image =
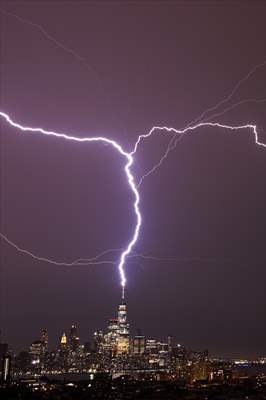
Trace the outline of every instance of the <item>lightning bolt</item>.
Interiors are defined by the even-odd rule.
[[[139,195],[134,179],[134,177],[131,171],[131,167],[133,163],[133,158],[132,154],[125,151],[120,144],[113,140],[109,139],[105,137],[85,137],[83,138],[62,133],[51,131],[44,130],[43,128],[35,128],[31,127],[23,126],[13,121],[10,116],[3,112],[0,112],[0,116],[11,126],[25,132],[33,132],[56,137],[61,139],[83,143],[101,142],[109,145],[113,147],[126,161],[124,166],[124,170],[127,182],[134,196],[134,202],[133,206],[136,218],[136,223],[134,228],[133,235],[128,244],[126,248],[121,253],[119,261],[118,268],[120,274],[122,290],[123,297],[126,283],[126,278],[124,269],[124,265],[127,257],[130,253],[137,240],[142,220],[141,215],[139,208],[139,203],[140,199]]]
[[[57,261],[39,256],[21,247],[17,244],[11,241],[7,236],[0,232],[0,236],[3,240],[20,253],[29,256],[35,260],[62,267],[62,266],[69,267],[77,266],[100,265],[108,264],[117,265],[120,260],[105,260],[107,259],[101,260],[102,257],[108,254],[120,252],[124,249],[109,249],[104,251],[100,253],[96,256],[92,258],[80,258],[70,262],[61,261]],[[191,262],[204,260],[210,262],[216,261],[216,258],[196,257],[159,257],[157,256],[139,253],[132,253],[126,258],[138,258],[144,260],[148,260],[162,262]],[[219,257],[219,262],[221,261],[221,257]],[[224,262],[227,259],[223,259]]]
[[[114,140],[109,139],[105,137],[84,137],[84,138],[46,130],[42,128],[27,127],[19,124],[13,121],[8,114],[0,111],[0,116],[11,126],[25,132],[33,132],[56,137],[61,139],[84,143],[101,142],[112,146],[126,161],[124,167],[124,169],[126,180],[134,196],[134,201],[133,205],[136,221],[133,231],[133,234],[125,249],[122,250],[119,258],[118,267],[122,289],[122,297],[124,297],[124,292],[126,284],[126,277],[124,268],[127,257],[133,256],[132,251],[134,246],[138,240],[140,228],[142,223],[142,218],[139,206],[140,201],[140,197],[137,184],[135,182],[134,176],[131,170],[132,165],[134,161],[134,154],[137,152],[138,146],[142,140],[150,137],[156,132],[162,132],[173,133],[183,135],[187,134],[201,127],[207,127],[207,126],[235,131],[239,131],[248,129],[252,131],[257,145],[266,148],[265,144],[259,141],[257,129],[256,125],[251,125],[251,124],[235,126],[227,125],[216,122],[204,122],[196,124],[197,125],[187,127],[182,130],[178,130],[171,127],[161,126],[154,126],[148,133],[139,136],[134,146],[133,151],[129,152],[125,151],[121,145]],[[35,256],[35,255],[15,245],[18,250],[42,261],[47,261],[47,259]],[[5,235],[1,234],[8,243],[14,245]],[[66,265],[66,263],[53,262],[54,264],[61,265]],[[98,262],[95,259],[91,262]],[[69,265],[73,265],[72,261]]]
[[[155,172],[163,163],[167,158],[170,152],[175,149],[177,144],[183,137],[186,133],[190,126],[190,123],[187,127],[181,130],[170,128],[172,130],[167,132],[174,134],[171,139],[166,150],[159,160],[154,166],[141,176],[137,185],[138,189],[141,187],[144,180],[146,178]],[[250,103],[261,103],[266,101],[266,99],[244,99],[234,104],[220,112],[217,113],[205,119],[204,122],[205,123],[218,117],[218,116],[222,116],[229,111],[240,105]],[[258,141],[257,135],[255,135],[256,140],[256,144],[264,146],[264,144]],[[138,147],[139,142],[136,146]],[[199,124],[195,126],[199,126]],[[193,126],[190,127],[193,128]],[[147,137],[150,135],[146,136]]]
[[[160,126],[154,126],[149,132],[145,134],[139,135],[134,147],[134,150],[129,154],[133,156],[136,152],[141,141],[150,137],[157,131],[161,132],[164,131],[177,134],[184,135],[201,127],[208,126],[217,127],[232,130],[230,131],[235,131],[247,129],[251,129],[253,132],[256,144],[260,146],[266,147],[264,143],[259,141],[257,129],[256,125],[249,124],[243,125],[231,126],[233,125],[228,125],[216,122],[203,122],[181,129],[176,129],[172,127]]]
[[[67,266],[65,267],[72,266],[92,265],[109,264],[116,264],[117,262],[110,260],[100,260],[104,255],[117,251],[121,251],[121,249],[114,249],[106,250],[96,256],[92,258],[86,259],[78,259],[71,262],[60,261],[56,261],[48,258],[42,257],[39,256],[21,247],[17,244],[10,240],[7,236],[2,233],[0,233],[0,237],[7,243],[12,247],[16,249],[18,252],[26,255],[38,261],[44,262],[58,266]]]
[[[234,95],[238,90],[240,86],[244,83],[259,69],[265,66],[266,66],[266,61],[263,62],[258,64],[251,68],[250,71],[237,82],[230,93],[223,99],[220,101],[215,105],[209,108],[202,112],[202,114],[198,116],[195,120],[189,123],[186,127],[191,126],[189,125],[194,125],[199,122],[201,122],[205,119],[205,115],[209,113],[210,112],[215,111],[219,108],[224,104],[231,100]]]
[[[223,105],[229,102],[233,97],[243,83],[244,83],[259,69],[266,66],[266,61],[265,61],[252,67],[247,74],[240,79],[234,86],[230,93],[224,98],[218,102],[213,106],[208,108],[204,111],[195,119],[191,122],[186,125],[183,129],[184,130],[199,123],[206,122],[210,121],[217,117],[222,115],[240,105],[247,103],[260,103],[265,101],[265,99],[245,99],[238,102],[228,107],[222,111],[218,111],[210,116],[206,117],[206,115],[219,109]],[[141,177],[138,184],[138,189],[143,184],[144,179],[154,173],[163,163],[167,158],[170,152],[175,149],[178,142],[182,139],[183,135],[181,134],[177,137],[179,131],[172,131],[173,135],[167,146],[166,150],[161,157],[157,163]]]
[[[19,21],[23,23],[31,26],[39,30],[44,37],[55,45],[62,50],[70,54],[71,55],[88,69],[93,72],[98,80],[100,81],[100,79],[99,75],[93,67],[87,63],[86,59],[80,55],[74,50],[64,44],[51,35],[43,26],[35,22],[33,22],[16,14],[6,10],[2,8],[0,8],[0,12],[4,15],[16,18]]]
[[[254,136],[256,145],[266,147],[264,143],[260,142],[258,138],[257,127],[251,124],[236,126],[225,125],[217,122],[208,122],[211,120],[226,113],[241,104],[251,102],[262,102],[266,99],[251,99],[243,100],[225,109],[210,116],[206,117],[206,115],[217,110],[231,99],[238,90],[241,85],[255,72],[260,68],[266,65],[266,61],[262,63],[255,65],[243,78],[236,83],[231,92],[214,106],[207,109],[193,121],[188,124],[185,128],[179,129],[163,126],[154,126],[147,134],[139,135],[134,146],[133,151],[127,153],[120,144],[105,137],[91,137],[81,138],[51,131],[47,131],[42,128],[38,128],[26,127],[14,122],[6,113],[0,111],[0,116],[6,120],[10,125],[22,131],[35,132],[47,135],[51,135],[61,139],[70,140],[80,142],[103,142],[112,146],[126,161],[124,167],[125,174],[127,182],[134,196],[134,204],[133,204],[136,221],[131,239],[125,249],[113,249],[107,250],[92,258],[88,259],[78,259],[69,263],[65,262],[60,262],[37,256],[33,253],[27,250],[22,248],[13,242],[5,235],[0,232],[0,237],[13,247],[18,251],[40,261],[44,261],[50,263],[60,266],[67,266],[97,264],[118,264],[122,289],[123,297],[126,284],[126,278],[124,268],[126,259],[132,257],[139,257],[144,259],[161,260],[170,261],[179,259],[171,258],[162,258],[133,253],[132,251],[138,239],[142,220],[139,205],[140,200],[139,189],[145,178],[157,170],[168,156],[169,152],[173,150],[178,142],[187,134],[203,126],[210,126],[237,131],[247,129],[251,130]],[[150,137],[155,133],[166,133],[173,135],[164,154],[156,165],[142,176],[137,185],[131,169],[134,159],[135,154],[141,141]],[[88,69],[93,71],[100,83],[101,81],[99,75],[92,66],[88,64],[85,58],[81,56],[74,50],[68,47],[55,38],[41,25],[0,8],[0,13],[13,17],[23,23],[30,25],[39,30],[44,37],[62,50],[67,52],[71,55]],[[104,260],[99,260],[105,255],[112,252],[121,252],[118,261]]]

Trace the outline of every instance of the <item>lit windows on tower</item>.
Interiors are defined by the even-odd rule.
[[[67,337],[65,333],[63,333],[60,339],[60,347],[63,348],[67,346]]]
[[[3,382],[7,382],[10,378],[11,368],[11,355],[9,354],[5,354],[3,358],[2,367],[2,380]]]
[[[122,302],[123,303],[119,305],[118,314],[118,329],[117,350],[117,354],[118,356],[125,355],[129,354],[129,347],[130,349],[129,342],[129,325],[127,322],[127,309],[126,305],[123,300]]]
[[[77,352],[79,347],[79,339],[77,329],[78,328],[74,325],[72,325],[70,331],[70,348],[72,352]]]
[[[141,335],[135,335],[133,339],[133,354],[136,355],[141,355],[145,353],[146,347],[146,341],[145,336]]]
[[[44,350],[47,351],[48,349],[48,331],[47,329],[43,329],[41,330],[40,339],[43,344]]]

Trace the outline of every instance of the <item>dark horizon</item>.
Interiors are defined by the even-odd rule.
[[[0,13],[0,108],[19,123],[84,137],[91,134],[117,140],[129,152],[139,135],[158,125],[182,128],[207,109],[226,97],[240,80],[255,66],[266,61],[265,2],[256,1],[198,2],[82,2],[10,1],[0,0]],[[163,338],[170,334],[190,349],[209,349],[210,355],[250,358],[266,355],[266,297],[265,250],[266,228],[266,150],[256,145],[249,129],[237,134],[212,127],[204,127],[182,139],[158,171],[145,180],[140,190],[143,223],[135,252],[162,258],[176,258],[176,261],[148,260],[133,257],[126,262],[128,317],[134,332],[139,328],[148,337]],[[21,247],[41,256],[61,261],[92,257],[106,249],[123,247],[132,233],[133,222],[132,199],[122,173],[122,161],[105,145],[82,146],[39,135],[23,135],[0,120],[0,161],[1,165],[0,230]],[[11,348],[20,349],[37,339],[41,328],[47,328],[54,347],[59,335],[73,323],[77,325],[83,341],[87,340],[95,329],[102,329],[116,312],[121,296],[117,267],[113,265],[59,267],[34,260],[17,252],[0,238],[0,330]],[[266,143],[266,103],[250,101],[242,104],[213,120],[232,125],[256,124],[260,141]],[[160,134],[142,143],[135,157],[134,173],[137,180],[158,161],[169,143],[170,136]],[[266,99],[265,67],[261,66],[241,85],[226,108],[241,101]],[[37,27],[5,13],[7,12],[43,27],[53,38],[81,56],[82,60],[59,46]]]

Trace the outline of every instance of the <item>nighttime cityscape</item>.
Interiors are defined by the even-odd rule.
[[[266,358],[259,358],[255,360],[234,360],[209,357],[208,350],[196,351],[188,349],[182,344],[178,343],[174,337],[168,334],[164,341],[152,338],[148,338],[140,332],[134,335],[130,335],[126,303],[123,299],[118,307],[117,315],[110,319],[103,330],[95,331],[90,341],[81,343],[77,326],[73,324],[58,336],[57,347],[53,350],[49,349],[49,332],[45,328],[40,331],[39,337],[30,344],[28,349],[14,355],[12,351],[8,351],[7,344],[1,343],[0,348],[3,361],[2,372],[2,392],[11,398],[20,392],[21,398],[44,398],[119,399],[204,399],[208,398],[237,399],[245,398],[254,399],[265,398],[266,374],[265,376]]]
[[[0,0],[0,398],[5,400],[266,400],[266,32],[266,2],[262,0],[101,0]]]

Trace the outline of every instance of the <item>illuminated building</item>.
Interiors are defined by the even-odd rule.
[[[0,343],[0,373],[3,373],[4,365],[4,359],[7,353],[8,349],[8,344],[4,343]]]
[[[168,343],[159,342],[159,367],[165,367],[168,361],[168,356],[169,352]]]
[[[59,345],[58,354],[57,352],[58,360],[58,364],[65,372],[67,368],[69,363],[69,350],[68,341],[67,337],[65,333],[63,333],[60,338]]]
[[[60,339],[60,348],[66,348],[67,346],[67,338],[65,333],[63,333]]]
[[[34,365],[39,364],[41,359],[41,357],[44,353],[44,343],[42,342],[43,341],[37,340],[31,343],[29,350],[29,353],[31,357],[31,363]]]
[[[208,378],[209,373],[208,368],[208,362],[204,360],[200,360],[192,363],[191,370],[191,383],[202,380],[207,380]]]
[[[168,352],[171,353],[176,346],[176,342],[175,338],[171,335],[168,335],[167,341],[168,343]]]
[[[67,337],[65,333],[64,332],[60,338],[59,348],[59,352],[61,357],[66,358],[69,350]]]
[[[78,351],[79,343],[79,338],[77,332],[77,327],[74,325],[72,325],[70,331],[70,347],[71,351],[76,352]]]
[[[11,356],[9,354],[5,354],[3,358],[2,365],[2,380],[3,382],[7,382],[9,380],[11,371]]]
[[[123,300],[122,302],[119,306],[118,311],[118,329],[117,350],[117,355],[119,356],[124,355],[128,355],[129,353],[129,325],[127,322],[127,309],[126,305]]]
[[[147,339],[146,344],[146,352],[149,354],[158,354],[159,350],[159,342],[157,340],[153,339]]]
[[[129,335],[129,325],[127,322],[127,308],[125,303],[123,301],[122,304],[119,305],[118,314],[118,333],[124,335]]]
[[[129,353],[129,337],[125,335],[119,335],[117,345],[117,355],[119,356],[124,355],[128,355]]]
[[[164,343],[156,340],[154,339],[147,339],[146,344],[146,352],[150,366],[157,367],[155,366],[162,367],[166,366],[169,354],[168,349],[168,343]]]
[[[159,343],[157,340],[153,339],[147,339],[146,342],[146,348],[147,358],[149,366],[153,368],[159,365]]]
[[[201,352],[192,352],[190,353],[191,365],[191,372],[190,379],[191,383],[202,380],[207,380],[209,375],[208,350]]]
[[[44,346],[45,351],[49,350],[48,349],[48,330],[46,329],[42,329],[41,332],[40,339]]]
[[[146,341],[145,336],[141,335],[135,335],[133,339],[133,354],[136,355],[140,355],[145,353],[146,347]]]
[[[171,350],[169,352],[169,365],[175,373],[179,378],[184,378],[187,374],[187,360],[186,356],[187,352],[184,346],[180,344],[174,344],[174,348],[173,346],[172,349],[170,345]]]
[[[117,352],[117,345],[119,333],[118,332],[119,329],[118,318],[111,318],[109,321],[108,327],[108,331],[106,335],[105,336],[105,342],[106,350],[109,350],[113,357],[114,356],[115,356]]]
[[[104,350],[105,339],[104,334],[102,330],[101,330],[94,332],[94,347],[96,352],[101,354]]]

